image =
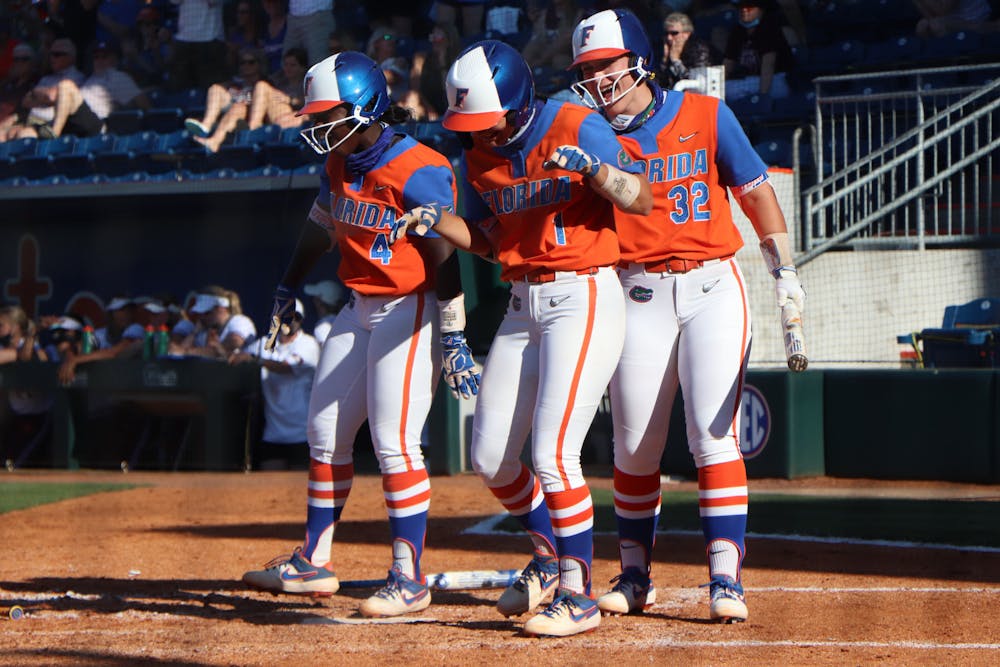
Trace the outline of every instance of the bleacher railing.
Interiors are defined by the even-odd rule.
[[[816,115],[811,138],[818,183],[802,190],[802,170],[796,167],[797,191],[801,193],[803,254],[795,259],[801,265],[833,247],[925,249],[929,244],[955,247],[1000,242],[1000,181],[995,168],[1000,164],[1000,63],[820,77],[816,79]],[[795,133],[796,145],[803,134]]]

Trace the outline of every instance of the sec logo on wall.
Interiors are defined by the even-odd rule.
[[[763,395],[758,389],[750,385],[745,385],[741,405],[741,421],[740,448],[744,459],[751,459],[759,455],[766,445],[770,434],[771,418],[768,404]]]

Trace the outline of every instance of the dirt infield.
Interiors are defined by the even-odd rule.
[[[22,621],[0,620],[0,665],[65,665],[490,664],[676,664],[691,665],[888,664],[997,665],[1000,652],[1000,622],[994,608],[1000,598],[1000,552],[887,547],[750,538],[744,577],[751,617],[745,625],[721,626],[707,621],[707,575],[699,537],[666,535],[657,542],[653,574],[659,601],[645,616],[605,618],[594,633],[563,639],[529,639],[518,632],[525,618],[505,620],[492,607],[500,591],[435,592],[432,607],[404,623],[371,623],[354,613],[367,591],[349,590],[323,601],[247,591],[239,582],[240,574],[299,544],[303,533],[305,473],[204,474],[76,472],[22,472],[1,480],[36,480],[125,481],[149,486],[77,499],[0,516],[0,607],[19,603],[28,614]],[[423,565],[425,571],[519,568],[526,563],[528,539],[461,534],[468,527],[498,512],[500,507],[473,476],[433,477],[432,517]],[[391,558],[379,478],[358,477],[335,540],[335,567],[342,580],[383,578]],[[997,501],[997,487],[921,484],[892,484],[821,479],[792,482],[751,480],[751,503],[753,492],[823,488],[866,493]],[[603,592],[618,566],[614,536],[598,536],[595,543],[594,592]],[[610,487],[610,479],[591,479],[593,486]]]

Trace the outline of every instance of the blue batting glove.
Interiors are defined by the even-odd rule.
[[[443,377],[456,398],[470,398],[478,393],[481,376],[465,337],[464,332],[459,331],[443,334],[441,339],[443,351]]]
[[[269,323],[268,337],[265,342],[265,349],[269,351],[274,349],[279,333],[287,333],[294,318],[295,312],[295,297],[293,291],[280,284],[276,289],[274,294],[272,311]]]
[[[422,237],[440,221],[443,209],[438,202],[417,207],[409,211],[395,221],[389,235],[389,243],[393,244],[410,230]]]
[[[543,165],[545,169],[549,170],[557,168],[579,173],[585,176],[595,176],[600,168],[601,163],[598,157],[587,152],[578,146],[570,145],[563,145],[558,147]]]

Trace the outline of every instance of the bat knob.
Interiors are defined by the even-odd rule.
[[[808,364],[808,360],[806,356],[802,354],[793,354],[787,359],[788,368],[794,372],[801,372],[807,369]]]

